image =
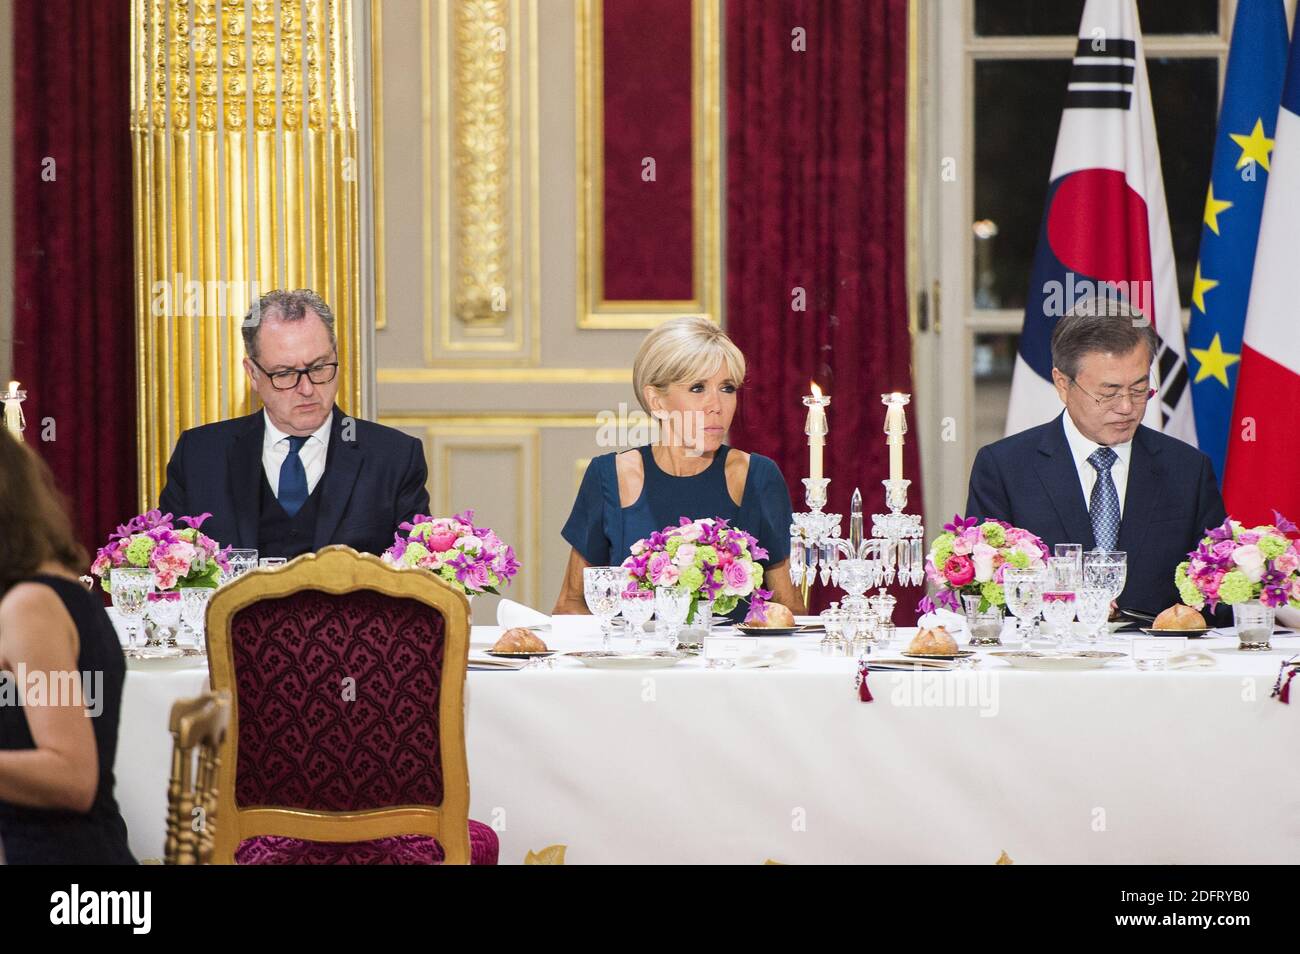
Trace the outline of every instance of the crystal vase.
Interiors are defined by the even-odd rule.
[[[1274,608],[1265,605],[1256,599],[1233,605],[1234,623],[1239,640],[1239,651],[1268,651],[1271,647],[1269,641],[1273,632],[1274,624]]]
[[[1004,622],[1002,606],[990,605],[985,611],[980,611],[979,606],[982,599],[981,595],[962,594],[962,601],[970,645],[975,646],[1002,646],[1000,637]]]

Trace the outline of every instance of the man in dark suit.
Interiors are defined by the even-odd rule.
[[[1224,506],[1209,458],[1192,446],[1140,424],[1148,402],[1154,396],[1148,372],[1158,343],[1149,321],[1123,303],[1105,299],[1089,299],[1059,321],[1052,335],[1053,383],[1066,409],[1056,419],[981,448],[971,470],[966,515],[1000,519],[1039,535],[1050,550],[1057,543],[1081,543],[1085,551],[1094,548],[1123,550],[1127,555],[1127,580],[1117,606],[1154,614],[1179,601],[1174,581],[1174,570],[1207,531],[1225,520]]]
[[[245,370],[264,407],[253,415],[197,427],[181,434],[173,451],[158,508],[178,516],[212,513],[202,530],[223,545],[258,549],[260,557],[293,557],[333,544],[345,544],[361,552],[380,553],[392,543],[397,526],[417,513],[428,513],[427,468],[421,441],[392,428],[344,416],[336,406],[338,357],[332,311],[314,292],[274,290],[255,303],[244,322]]]

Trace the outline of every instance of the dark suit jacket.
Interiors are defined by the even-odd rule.
[[[398,525],[419,513],[428,514],[427,469],[422,442],[397,430],[351,417],[352,434],[344,434],[344,415],[335,406],[325,469],[319,483],[320,499],[313,549],[342,543],[362,552],[379,554],[391,544]],[[180,435],[167,468],[167,479],[159,500],[159,509],[179,516],[212,513],[201,529],[224,546],[256,549],[258,541],[264,426],[263,411],[248,416],[193,428]]]
[[[1127,583],[1117,602],[1121,608],[1157,613],[1180,600],[1173,580],[1175,568],[1197,544],[1207,529],[1221,524],[1225,518],[1224,506],[1209,458],[1186,443],[1141,425],[1133,440],[1124,505],[1117,549],[1127,552]],[[997,518],[1039,535],[1050,550],[1058,542],[1082,543],[1085,551],[1096,547],[1088,507],[1060,417],[981,448],[971,470],[966,516]]]

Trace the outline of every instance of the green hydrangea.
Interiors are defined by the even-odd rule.
[[[1007,557],[1007,563],[1012,566],[1019,569],[1027,569],[1030,563],[1030,559],[1028,555],[1021,551],[1011,551]]]
[[[1273,559],[1285,552],[1288,546],[1288,542],[1282,538],[1271,534],[1267,534],[1259,539],[1258,546],[1262,554],[1265,559]]]
[[[195,528],[186,528],[176,531],[176,535],[182,540],[193,543],[196,539],[198,532]]]
[[[704,563],[718,564],[719,560],[719,556],[716,548],[711,545],[699,545],[695,552],[695,562],[698,566]]]
[[[403,555],[403,561],[406,565],[411,566],[417,565],[420,561],[429,556],[430,552],[424,544],[414,540],[410,540]]]
[[[455,568],[449,565],[443,565],[438,571],[439,576],[448,582],[453,584],[457,584]]]
[[[702,571],[696,566],[691,566],[682,570],[680,574],[679,581],[680,585],[684,586],[691,590],[696,590],[700,588],[704,581],[704,576]]]
[[[751,582],[754,587],[760,587],[763,581],[764,572],[761,564],[754,562],[751,567]]]
[[[1240,570],[1233,570],[1226,573],[1219,587],[1220,600],[1230,605],[1246,602],[1254,597],[1253,586],[1245,575]]]
[[[986,523],[980,527],[981,534],[987,543],[995,547],[1000,547],[1005,545],[1006,539],[1004,528],[996,524],[990,523]]]
[[[679,537],[672,537],[667,541],[665,549],[670,556],[675,556],[678,550],[683,544],[685,541]]]
[[[1187,575],[1188,562],[1184,561],[1178,565],[1175,571],[1175,584],[1178,590],[1182,602],[1199,610],[1204,606],[1205,601],[1203,597]]]
[[[143,567],[147,566],[151,554],[156,545],[153,539],[144,535],[136,535],[130,542],[126,548],[126,557],[129,564],[136,567]]]
[[[725,615],[731,612],[735,607],[739,601],[739,597],[734,595],[724,596],[719,595],[714,602],[714,613],[718,615]]]
[[[426,540],[435,533],[433,523],[423,522],[414,526],[409,535],[409,539],[413,541],[418,540]]]
[[[994,606],[1005,606],[1005,592],[1002,584],[997,583],[993,581],[989,581],[980,585],[980,594],[985,601]]]
[[[950,533],[945,533],[936,539],[933,545],[933,556],[935,566],[941,568],[953,554],[953,550],[954,536]]]

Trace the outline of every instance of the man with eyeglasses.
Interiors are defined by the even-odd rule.
[[[429,510],[426,463],[422,441],[389,427],[344,416],[335,404],[339,359],[332,311],[314,291],[276,291],[261,296],[245,318],[242,331],[245,347],[244,369],[264,408],[246,417],[196,427],[181,434],[171,457],[158,507],[179,516],[212,513],[202,529],[223,545],[259,550],[259,556],[292,558],[331,544],[345,544],[361,552],[380,553],[390,545],[399,524]]]
[[[1058,543],[1079,543],[1086,549],[1117,549],[1127,553],[1127,580],[1117,606],[1154,615],[1180,601],[1174,582],[1175,567],[1197,546],[1206,529],[1224,522],[1224,505],[1209,458],[1194,447],[1141,424],[1149,401],[1155,397],[1149,371],[1159,343],[1149,321],[1123,302],[1103,297],[1084,300],[1057,323],[1052,338],[1053,382],[1065,409],[1056,419],[981,448],[977,455],[969,479],[967,515],[1000,519],[1039,535],[1050,550]]]

